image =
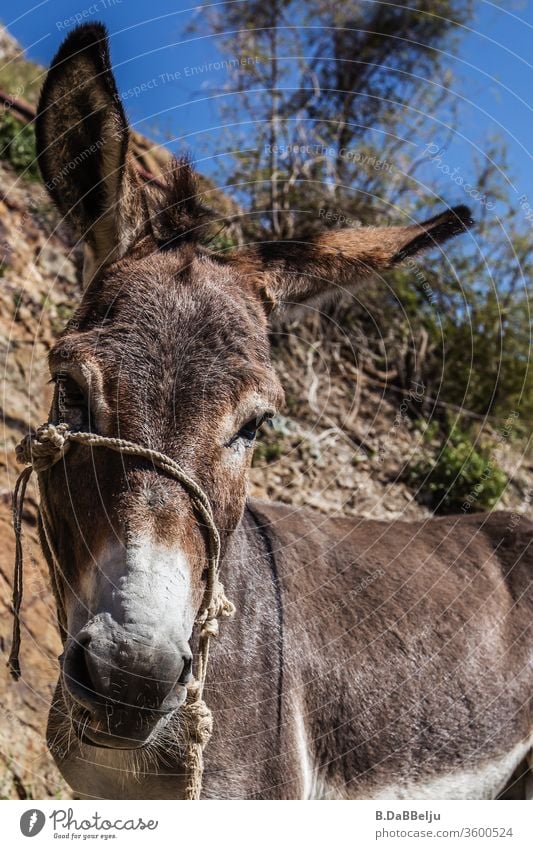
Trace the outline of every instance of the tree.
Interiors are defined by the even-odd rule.
[[[202,9],[193,26],[218,34],[217,44],[229,58],[242,60],[233,65],[220,108],[234,152],[233,167],[221,166],[219,175],[228,186],[235,187],[252,212],[250,222],[244,222],[243,230],[279,238],[324,227],[324,221],[317,221],[317,203],[335,204],[337,221],[343,217],[366,221],[370,212],[375,221],[375,198],[383,197],[385,206],[395,203],[394,183],[403,184],[409,175],[403,168],[414,136],[420,142],[430,114],[440,108],[443,114],[451,76],[444,76],[444,86],[420,85],[420,80],[440,79],[444,56],[438,49],[456,41],[458,25],[470,19],[472,3],[453,0],[422,0],[394,4],[349,2],[341,4],[332,0],[276,0],[269,4],[250,0],[246,2]]]
[[[193,26],[217,34],[218,47],[229,57],[247,60],[235,63],[219,105],[225,127],[224,144],[234,152],[220,167],[217,180],[247,208],[237,231],[239,240],[303,237],[325,227],[353,226],[427,216],[429,208],[441,206],[444,199],[471,203],[477,223],[472,239],[453,246],[444,257],[421,268],[409,264],[364,292],[324,311],[342,325],[364,355],[367,365],[407,389],[413,381],[424,382],[428,411],[435,397],[443,411],[451,405],[479,416],[504,417],[517,405],[525,424],[533,412],[533,376],[529,365],[530,325],[526,280],[532,269],[531,243],[509,187],[504,145],[497,139],[479,144],[480,160],[471,162],[468,176],[446,159],[446,147],[461,122],[452,57],[475,6],[471,0],[418,0],[394,3],[323,0],[275,0],[270,4],[252,1],[202,8]]]

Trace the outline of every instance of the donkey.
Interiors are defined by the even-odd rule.
[[[128,125],[111,69],[105,27],[95,23],[74,29],[59,49],[43,87],[36,126],[38,155],[44,181],[57,207],[84,242],[84,295],[50,355],[49,365],[56,388],[49,421],[146,445],[174,458],[207,494],[221,539],[221,575],[236,612],[213,645],[205,695],[215,717],[214,735],[205,752],[204,798],[495,798],[532,754],[532,523],[502,514],[454,516],[413,523],[345,518],[247,498],[247,474],[258,429],[282,404],[283,394],[269,356],[268,319],[274,309],[313,301],[391,267],[466,230],[472,222],[467,208],[457,207],[418,225],[337,230],[302,241],[266,243],[216,254],[201,240],[210,214],[199,198],[191,164],[177,161],[162,187],[141,181],[131,156]],[[39,476],[48,506],[67,617],[59,678],[49,717],[47,743],[63,775],[79,798],[183,798],[185,780],[182,708],[198,643],[196,619],[205,588],[206,536],[186,489],[147,460],[72,445],[66,457]]]

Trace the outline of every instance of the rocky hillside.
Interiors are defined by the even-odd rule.
[[[0,460],[0,505],[1,647],[6,659],[10,644],[10,601],[14,548],[11,520],[11,495],[17,471],[14,461],[14,447],[31,423],[46,419],[49,395],[46,354],[73,301],[78,295],[76,266],[68,238],[60,229],[51,236],[55,223],[39,186],[19,180],[11,169],[0,164],[0,237],[2,257],[0,289],[0,339],[4,382],[2,389],[3,448]],[[35,493],[32,489],[27,504],[24,546],[27,566],[25,580],[23,678],[16,686],[10,679],[4,662],[0,666],[4,709],[0,715],[0,794],[7,798],[47,797],[64,792],[60,780],[45,749],[43,738],[47,705],[50,701],[60,645],[54,625],[54,612],[44,563],[37,542]]]
[[[257,449],[251,480],[251,492],[299,505],[310,504],[325,512],[343,511],[368,516],[414,518],[430,514],[417,500],[416,487],[409,483],[404,469],[428,448],[421,421],[412,415],[412,396],[397,387],[388,386],[383,377],[362,367],[348,345],[343,331],[320,340],[309,321],[281,327],[273,335],[273,354],[287,394],[287,405]],[[3,427],[0,463],[0,604],[2,609],[0,647],[6,661],[11,641],[10,603],[14,547],[11,519],[11,494],[17,473],[13,450],[23,434],[46,418],[50,397],[46,360],[48,350],[80,296],[79,251],[57,217],[37,179],[19,174],[6,158],[0,159],[0,332],[3,378],[1,405]],[[5,663],[0,664],[3,710],[0,714],[0,796],[7,798],[67,798],[69,792],[56,771],[44,743],[44,729],[60,652],[53,602],[36,534],[36,492],[31,486],[26,506],[24,545],[26,564],[23,609],[22,681],[15,685],[9,678]],[[520,511],[528,510],[533,479],[531,460],[522,457],[510,438],[499,439],[495,431],[495,456],[510,478],[501,502]],[[11,63],[12,79],[21,60],[19,48],[5,32],[0,33],[0,64]],[[32,81],[23,91],[31,106],[36,93],[37,68],[21,63],[19,78]],[[146,170],[157,171],[159,152],[154,155],[145,139],[138,141]],[[0,88],[6,89],[5,80],[0,77]]]

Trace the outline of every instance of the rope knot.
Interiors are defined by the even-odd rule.
[[[26,435],[16,447],[16,458],[18,463],[31,465],[36,472],[41,472],[51,467],[65,454],[69,443],[69,427],[65,422],[57,425],[46,423],[38,428],[35,432]]]
[[[203,750],[208,743],[212,735],[213,727],[213,719],[212,712],[203,699],[201,693],[201,685],[197,680],[188,685],[188,692],[186,704],[182,707],[182,711],[190,743],[199,745]]]
[[[185,798],[190,800],[199,799],[201,795],[203,768],[203,750],[211,738],[213,727],[213,719],[212,714],[202,697],[202,683],[196,679],[188,685],[187,701],[180,710],[187,733],[187,751],[185,760],[188,776],[185,788]]]
[[[210,603],[197,620],[202,627],[201,632],[202,637],[210,636],[217,637],[219,632],[219,620],[225,618],[232,618],[236,609],[233,603],[229,601],[225,594],[223,584],[217,580]]]

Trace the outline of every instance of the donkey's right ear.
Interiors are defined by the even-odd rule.
[[[87,250],[84,277],[86,282],[105,264],[124,255],[146,229],[146,217],[142,187],[129,152],[129,128],[111,69],[106,28],[101,24],[87,24],[76,28],[62,44],[53,61],[42,90],[36,122],[37,155],[44,182],[61,214],[70,222],[79,238],[84,238]]]

